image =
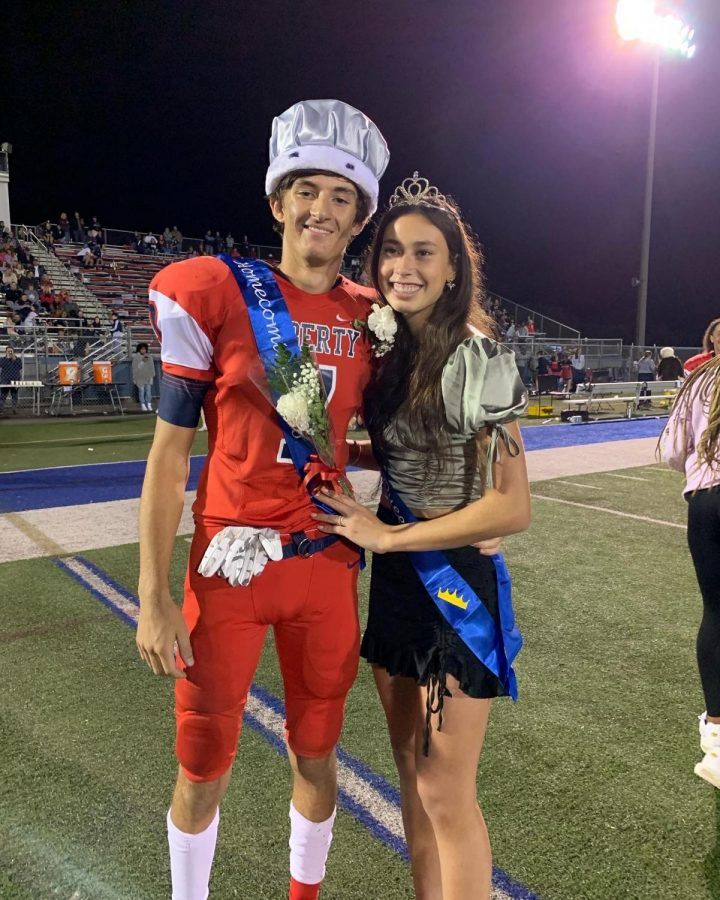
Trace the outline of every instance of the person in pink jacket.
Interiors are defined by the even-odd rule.
[[[693,770],[701,778],[720,789],[720,357],[715,357],[689,374],[678,395],[659,443],[663,457],[673,469],[684,472],[686,477],[684,496],[688,503],[688,542],[703,601],[703,614],[697,638],[697,658],[700,677],[707,709],[699,718],[699,726],[703,759]]]

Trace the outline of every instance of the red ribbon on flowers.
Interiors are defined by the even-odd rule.
[[[321,487],[327,487],[335,493],[341,494],[345,492],[341,483],[346,481],[344,474],[336,468],[331,468],[321,461],[317,454],[312,454],[309,460],[305,465],[304,470],[306,474],[302,484],[309,490],[312,483],[315,479],[319,479],[320,483],[317,488],[312,490],[313,493]]]

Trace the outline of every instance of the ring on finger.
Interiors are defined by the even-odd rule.
[[[343,527],[345,523],[344,518],[341,514],[338,518],[337,522],[337,526],[339,527]]]

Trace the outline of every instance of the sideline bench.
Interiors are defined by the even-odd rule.
[[[630,419],[642,403],[663,398],[671,403],[679,389],[675,381],[664,381],[646,382],[638,381],[636,382],[603,382],[587,385],[578,385],[574,395],[561,401],[567,409],[587,410],[588,414],[593,407],[599,412],[603,412],[603,404],[607,404],[606,412],[612,412],[611,403],[625,403],[625,417]],[[644,385],[648,389],[641,394]]]

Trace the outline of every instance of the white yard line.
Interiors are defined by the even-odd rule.
[[[42,472],[51,472],[56,469],[78,469],[85,468],[90,465],[94,466],[114,466],[125,463],[145,463],[147,459],[139,459],[137,460],[114,460],[99,462],[93,462],[70,464],[33,469],[32,472],[35,474]],[[0,475],[17,474],[27,472],[27,468],[23,469],[2,471]],[[189,459],[203,458],[205,454],[192,454]]]
[[[64,565],[82,579],[90,587],[106,598],[114,607],[136,622],[139,614],[139,608],[78,559],[71,557],[63,559]]]
[[[633,476],[628,476],[610,472],[603,473],[608,477],[612,477],[627,480],[646,482],[649,480],[643,477]]]
[[[562,484],[580,488],[586,488],[594,490],[601,490],[603,489],[599,486],[581,483],[577,483],[558,479],[554,483]]]
[[[126,882],[113,885],[104,880],[93,870],[84,866],[86,859],[74,860],[66,841],[49,834],[47,828],[36,832],[29,827],[27,821],[13,821],[3,818],[3,842],[6,848],[6,852],[22,859],[22,867],[26,876],[33,881],[34,887],[43,893],[34,893],[33,897],[53,897],[74,900],[91,897],[95,900],[126,900],[131,896],[136,900],[147,900],[148,896],[143,890]]]
[[[111,440],[120,440],[130,438],[145,437],[151,441],[153,437],[153,431],[148,432],[119,434],[111,434],[96,436],[94,440],[90,438],[81,435],[73,437],[25,441],[13,443],[0,443],[3,448],[22,447],[40,444],[44,444],[48,446],[65,443],[70,443],[81,444],[85,441],[90,444],[97,442],[101,443]]]
[[[552,497],[531,493],[532,500],[538,499],[596,511],[653,524],[663,525],[680,529],[685,530],[687,526],[680,524],[656,519],[649,517],[624,512],[594,505]]]

